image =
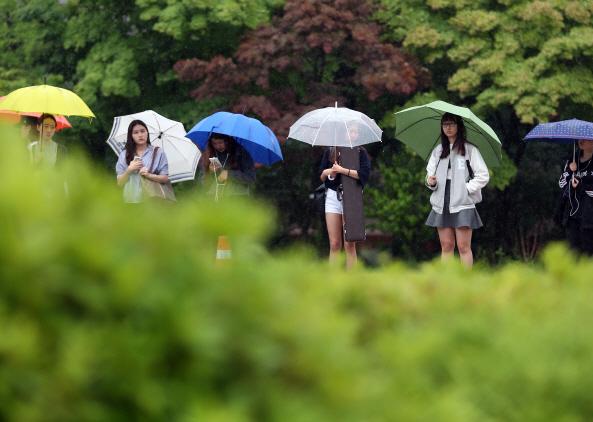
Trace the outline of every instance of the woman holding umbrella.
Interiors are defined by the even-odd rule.
[[[579,147],[580,151],[578,159],[571,158],[566,161],[559,183],[560,188],[565,189],[568,195],[568,204],[564,208],[562,219],[562,224],[565,228],[567,237],[570,247],[588,254],[589,256],[593,255],[593,200],[593,166],[591,162],[593,155],[593,140],[579,139]]]
[[[48,114],[42,114],[39,118],[37,124],[37,130],[40,134],[40,140],[29,145],[30,151],[33,162],[47,168],[58,167],[65,163],[67,158],[67,151],[66,147],[53,141],[52,138],[55,133],[57,124],[56,118],[52,115]]]
[[[212,133],[207,142],[205,155],[200,170],[199,179],[203,186],[208,182],[206,179],[212,179],[212,183],[206,194],[215,194],[216,200],[221,196],[226,195],[249,195],[249,186],[255,183],[256,179],[254,163],[253,159],[250,153],[231,136],[216,133]]]
[[[359,150],[360,170],[347,169],[339,165],[336,155],[336,147],[327,148],[323,156],[319,171],[319,178],[325,185],[327,189],[325,208],[325,212],[326,222],[330,244],[329,262],[334,262],[338,256],[342,247],[343,225],[343,203],[338,197],[337,191],[341,183],[341,177],[350,177],[358,180],[363,188],[370,174],[371,169],[371,165],[365,149],[359,145]],[[357,263],[356,242],[347,242],[344,236],[344,247],[347,259],[347,269],[352,269]],[[341,136],[348,138],[354,145],[358,141],[359,135],[359,127],[357,123],[349,123],[347,126],[347,132]]]
[[[116,165],[117,181],[119,186],[124,186],[124,202],[131,203],[141,203],[143,199],[140,175],[164,185],[168,180],[168,163],[167,158],[162,148],[158,148],[155,154],[155,148],[151,145],[149,133],[147,125],[142,120],[133,120],[128,127],[128,131],[127,140],[124,148],[119,155],[118,161]],[[149,172],[149,167],[152,167],[152,173]]]
[[[473,255],[471,249],[471,243],[472,231],[483,225],[475,207],[478,191],[487,185],[489,178],[489,174],[485,163],[477,147],[467,141],[466,128],[461,117],[451,113],[444,113],[441,119],[441,132],[440,137],[441,143],[432,152],[427,168],[427,187],[434,191],[430,199],[432,209],[425,225],[437,228],[442,249],[442,259],[448,259],[453,257],[456,242],[461,261],[466,267],[471,268],[473,264]]]

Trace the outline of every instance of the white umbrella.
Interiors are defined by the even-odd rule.
[[[288,138],[311,144],[313,146],[333,146],[352,147],[366,144],[374,142],[381,142],[382,131],[375,122],[363,113],[342,107],[338,108],[336,103],[335,107],[329,107],[312,111],[304,115],[291,126]],[[358,125],[358,139],[352,139],[349,134],[347,128],[354,124]]]
[[[124,149],[127,138],[129,124],[134,120],[141,120],[147,125],[151,144],[156,147],[161,147],[165,153],[168,161],[169,171],[169,180],[173,183],[194,179],[196,170],[201,153],[195,143],[185,137],[186,133],[182,123],[168,119],[151,110],[115,118],[111,133],[107,142],[117,155]]]

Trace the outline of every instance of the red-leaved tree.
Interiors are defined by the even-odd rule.
[[[280,142],[285,141],[290,127],[301,115],[315,108],[332,106],[336,100],[343,106],[356,109],[361,95],[372,101],[388,93],[409,94],[429,83],[429,74],[410,54],[392,44],[381,42],[382,27],[370,18],[379,7],[371,1],[351,0],[287,0],[285,7],[274,17],[271,25],[263,26],[245,35],[233,58],[219,56],[207,62],[196,59],[181,60],[173,67],[181,79],[195,81],[199,84],[192,94],[198,99],[224,97],[229,99],[228,111],[253,113],[274,131]]]

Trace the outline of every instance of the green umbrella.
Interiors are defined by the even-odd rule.
[[[502,161],[501,150],[501,143],[494,131],[485,123],[473,114],[468,108],[455,106],[442,101],[437,101],[421,106],[412,107],[395,113],[396,123],[396,131],[395,138],[408,146],[417,153],[426,161],[433,150],[440,142],[441,120],[442,115],[447,112],[462,117],[464,123],[467,130],[467,140],[477,146],[485,162],[488,167],[499,167]]]

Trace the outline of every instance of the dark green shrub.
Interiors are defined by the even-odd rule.
[[[273,212],[249,202],[184,201],[172,206],[124,206],[113,174],[107,177],[80,157],[71,156],[67,176],[71,194],[67,201],[60,198],[61,176],[37,174],[16,158],[23,151],[3,144],[2,162],[4,179],[0,191],[0,422],[69,421],[231,421],[519,421],[590,420],[593,416],[592,359],[593,288],[588,277],[593,268],[588,260],[577,261],[560,246],[547,249],[541,267],[512,264],[494,273],[483,267],[467,273],[456,263],[434,262],[413,270],[399,264],[375,271],[342,272],[314,259],[312,254],[291,252],[273,257],[260,246],[272,230]],[[214,266],[216,239],[222,233],[230,236],[234,256],[228,265]]]

